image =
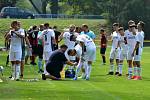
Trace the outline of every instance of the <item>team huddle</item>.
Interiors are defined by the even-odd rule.
[[[66,65],[67,63],[70,69],[75,69],[74,75],[70,77],[74,79],[72,80],[77,80],[80,72],[82,73],[81,77],[86,80],[90,79],[91,70],[93,61],[96,59],[96,46],[94,42],[96,36],[93,31],[89,30],[88,25],[84,24],[80,27],[76,27],[75,25],[69,25],[69,29],[65,29],[62,33],[58,31],[55,25],[52,29],[49,25],[49,23],[42,24],[38,26],[32,26],[26,32],[21,26],[21,22],[17,21],[13,21],[11,24],[10,30],[5,36],[6,41],[10,41],[9,61],[11,61],[12,67],[11,65],[12,70],[11,77],[10,75],[11,80],[15,80],[18,81],[23,78],[24,72],[24,64],[28,64],[28,59],[30,56],[30,64],[36,65],[36,59],[38,56],[38,72],[42,74],[42,79],[45,80],[48,78],[55,80],[62,80],[62,75],[60,74]],[[119,23],[114,23],[113,26],[114,31],[111,36],[112,38],[112,47],[110,53],[110,69],[108,75],[114,75],[114,60],[116,59],[117,68],[116,69],[115,75],[122,76],[122,72],[123,62],[126,58],[128,65],[128,79],[132,79],[137,80],[141,79],[141,66],[140,64],[142,52],[144,37],[143,26],[144,28],[144,22],[140,21],[136,26],[134,21],[130,20],[128,23],[129,29],[124,32],[124,28],[119,26]],[[100,32],[101,36],[101,51],[100,51],[103,60],[103,64],[107,63],[106,62],[105,53],[107,45],[107,40],[105,30],[101,28]],[[64,44],[58,45],[62,39],[64,40]],[[132,63],[134,67],[134,71],[132,71]],[[42,61],[44,60],[44,66]],[[134,75],[131,73],[134,72]]]

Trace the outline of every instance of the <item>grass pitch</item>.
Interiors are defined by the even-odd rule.
[[[149,100],[150,98],[150,88],[149,83],[150,85],[150,81],[149,72],[150,74],[149,65],[150,65],[149,58],[149,52],[150,48],[144,48],[144,50],[142,58],[142,68],[143,66],[142,73],[143,79],[138,81],[131,80],[127,80],[126,76],[125,75],[127,72],[127,66],[125,61],[123,68],[123,75],[122,77],[112,76],[106,76],[109,66],[108,60],[110,48],[108,48],[107,51],[107,65],[100,65],[101,61],[100,55],[99,53],[99,49],[97,49],[97,59],[94,63],[92,67],[92,70],[91,79],[88,81],[80,79],[76,81],[71,80],[69,79],[62,81],[57,81],[47,80],[45,81],[41,80],[41,78],[40,74],[36,74],[35,75],[33,66],[25,66],[25,80],[28,79],[37,77],[40,79],[38,82],[34,82],[18,81],[20,82],[15,81],[11,81],[8,79],[11,70],[10,67],[5,67],[4,76],[5,81],[2,83],[0,83],[0,100],[25,100],[29,99],[34,100],[47,100],[45,99],[54,100],[105,100]],[[6,53],[7,52],[0,52],[0,65],[5,65]],[[37,70],[37,65],[36,67],[36,72]]]
[[[15,81],[11,81],[7,78],[10,76],[11,68],[9,67],[5,67],[5,63],[7,54],[7,52],[0,52],[0,65],[4,66],[4,75],[2,78],[4,82],[0,82],[0,100],[150,100],[150,72],[149,68],[150,62],[150,56],[149,54],[150,48],[144,48],[142,59],[142,73],[143,79],[139,81],[129,80],[128,81],[125,75],[127,72],[127,66],[126,62],[124,62],[123,71],[123,75],[122,77],[112,76],[108,76],[106,75],[108,71],[109,67],[109,56],[110,48],[108,48],[106,53],[107,61],[107,65],[100,65],[102,61],[99,52],[99,48],[97,48],[97,58],[92,67],[92,72],[91,77],[89,81],[87,81],[80,79],[76,81],[71,80],[69,79],[62,81],[57,81],[47,80],[45,81],[41,80],[41,76],[40,74],[35,73],[35,69],[37,73],[37,67],[36,65],[34,69],[33,66],[31,66],[25,65],[25,72],[24,76],[25,80],[36,78],[40,79],[38,82]],[[23,28],[27,29],[30,25],[39,24],[46,22],[50,22],[52,26],[56,25],[62,29],[70,24],[82,25],[84,23],[90,25],[91,29],[97,34],[98,34],[99,24],[101,23],[105,23],[105,21],[103,20],[50,20],[46,19],[46,20],[41,19],[29,20],[23,20],[19,19],[21,20],[23,24]],[[3,36],[4,32],[8,30],[11,19],[0,19],[1,24],[0,25],[0,46],[3,46],[4,42],[4,40]]]

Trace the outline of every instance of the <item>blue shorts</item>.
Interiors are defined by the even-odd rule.
[[[106,48],[100,48],[100,54],[105,54],[106,50]]]

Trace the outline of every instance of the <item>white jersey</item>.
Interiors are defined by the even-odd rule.
[[[128,30],[126,30],[125,33],[125,35],[127,39],[128,49],[131,51],[129,52],[133,52],[134,48],[136,44],[136,35],[132,35],[134,34]]]
[[[76,54],[77,52],[76,56],[80,58],[81,58],[82,52],[82,48],[79,44],[75,46]]]
[[[55,34],[53,30],[51,29],[47,29],[42,32],[42,36],[44,44],[44,48],[43,52],[51,52],[52,50],[52,44],[51,46],[52,42],[52,36],[54,39],[55,35]]]
[[[118,34],[115,30],[112,35],[112,50],[116,50],[114,49],[118,48],[118,47],[119,35],[120,37],[119,32]]]
[[[127,37],[123,36],[120,36],[119,41],[121,52],[121,53],[126,54],[127,54],[128,49],[125,38]]]
[[[63,36],[65,44],[66,45],[68,46],[68,49],[73,49],[75,45],[75,42],[74,41],[70,41],[70,36],[71,36],[70,32],[64,32]]]
[[[87,35],[86,34],[82,34],[80,35],[75,39],[80,42],[84,42],[85,48],[86,46],[86,52],[85,50],[84,55],[85,59],[83,60],[90,61],[94,61],[96,57],[96,48],[95,44],[91,38]],[[83,48],[82,48],[83,50],[85,49]]]
[[[10,51],[17,52],[23,51],[22,50],[22,38],[21,38],[14,33],[12,31],[14,30],[10,30],[9,34],[11,35],[10,49]],[[18,33],[23,36],[25,36],[25,32],[24,29],[20,29],[17,31],[13,31],[17,33]]]
[[[82,35],[78,35],[76,40],[79,41],[84,42],[84,43],[86,47],[89,46],[95,46],[95,44],[91,38],[87,35],[85,34],[80,34]]]
[[[137,32],[136,37],[136,42],[139,42],[139,47],[136,51],[136,55],[141,55],[142,53],[143,44],[144,40],[144,32],[142,30],[141,32]]]

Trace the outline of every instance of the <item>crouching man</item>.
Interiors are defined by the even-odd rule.
[[[78,64],[68,61],[65,55],[65,53],[68,47],[66,45],[62,45],[61,44],[60,49],[57,50],[52,53],[46,66],[46,69],[49,74],[48,75],[42,74],[42,79],[45,80],[47,79],[45,78],[49,78],[53,80],[61,80],[61,76],[60,73],[63,69],[64,64],[67,64],[73,66],[73,65],[77,65]]]

